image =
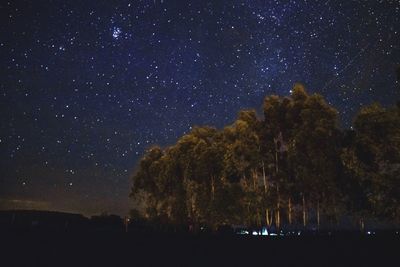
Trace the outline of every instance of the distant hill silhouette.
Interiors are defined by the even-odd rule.
[[[123,231],[124,229],[123,221],[118,215],[99,215],[88,218],[80,214],[69,213],[53,211],[29,210],[4,210],[0,212],[0,231],[16,230],[17,231],[94,231]]]
[[[52,211],[26,210],[8,210],[4,211],[0,211],[0,223],[1,229],[35,230],[58,230],[81,229],[86,228],[89,224],[89,219],[80,214],[76,214]]]

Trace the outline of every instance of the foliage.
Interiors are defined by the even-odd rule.
[[[134,175],[131,195],[140,205],[137,216],[173,224],[190,224],[196,230],[201,224],[214,228],[222,224],[238,224],[250,226],[293,224],[307,224],[312,220],[319,225],[321,221],[337,222],[341,216],[351,215],[363,218],[372,216],[396,220],[400,219],[400,108],[385,109],[377,104],[362,108],[354,119],[354,130],[341,130],[338,125],[338,112],[326,102],[322,96],[317,94],[309,95],[302,84],[295,84],[289,97],[267,96],[263,103],[264,118],[260,119],[255,110],[242,110],[234,123],[220,130],[210,127],[194,127],[191,132],[181,137],[175,145],[163,149],[157,146],[150,148],[142,158]]]

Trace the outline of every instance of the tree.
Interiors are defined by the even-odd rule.
[[[156,178],[159,174],[160,170],[160,160],[163,154],[162,148],[156,146],[149,149],[144,157],[140,161],[138,170],[133,177],[133,184],[131,192],[131,196],[135,198],[139,201],[142,206],[140,209],[144,210],[145,216],[150,219],[157,217],[158,213],[159,195],[158,197],[157,191]]]
[[[307,225],[307,199],[311,201],[316,211],[317,224],[320,225],[320,213],[322,205],[327,209],[335,200],[338,194],[336,183],[340,162],[338,151],[338,144],[337,111],[328,105],[320,95],[308,95],[303,85],[295,84],[290,98],[282,98],[275,96],[267,97],[264,102],[264,115],[265,119],[264,136],[265,146],[270,153],[275,153],[274,168],[274,185],[276,190],[277,214],[279,222],[279,210],[283,203],[282,199],[286,199],[288,219],[290,224],[292,220],[292,209],[293,199],[302,206],[303,226]],[[300,195],[295,194],[300,191]]]
[[[301,155],[303,162],[301,163],[305,168],[301,180],[304,185],[303,190],[303,196],[311,201],[316,211],[317,226],[319,227],[320,223],[321,207],[328,211],[331,206],[335,207],[340,196],[337,187],[337,179],[340,170],[339,145],[339,131],[337,127],[337,111],[328,105],[320,95],[315,94],[310,96],[304,101],[304,105],[300,113],[301,118],[301,122],[294,128],[293,135],[296,153]]]
[[[377,216],[384,217],[398,220],[400,216],[399,209],[400,197],[399,190],[400,180],[399,176],[400,168],[400,116],[397,108],[386,109],[382,108],[379,104],[375,103],[372,105],[362,108],[355,118],[354,123],[356,137],[354,150],[356,159],[352,167],[359,174],[358,177],[370,204],[372,215]]]
[[[163,149],[157,146],[151,147],[141,159],[134,175],[131,196],[137,203],[137,215],[163,227],[167,225],[189,225],[196,233],[202,224],[215,229],[222,224],[245,224],[250,227],[270,226],[274,224],[279,229],[285,223],[289,225],[300,220],[305,228],[309,222],[315,222],[318,228],[326,221],[336,222],[345,212],[359,218],[361,227],[365,218],[374,217],[400,221],[400,107],[386,109],[376,104],[361,109],[354,121],[354,130],[341,131],[338,126],[338,112],[326,102],[322,96],[317,94],[308,94],[302,84],[297,83],[293,87],[289,97],[267,96],[263,102],[264,120],[259,119],[255,110],[241,110],[234,123],[220,130],[210,127],[195,127],[172,145]]]
[[[262,196],[260,188],[259,171],[261,165],[259,139],[258,134],[260,123],[254,110],[245,110],[238,113],[238,118],[234,124],[224,129],[223,134],[224,142],[226,146],[226,152],[224,156],[224,176],[231,182],[240,184],[241,191],[243,192],[242,205],[245,211],[247,224],[261,226]]]

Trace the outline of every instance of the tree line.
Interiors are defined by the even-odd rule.
[[[338,111],[327,103],[321,95],[307,93],[303,85],[295,84],[289,97],[267,96],[263,104],[263,118],[259,118],[255,110],[240,110],[234,123],[220,130],[212,127],[194,127],[191,132],[181,137],[174,145],[164,148],[152,146],[141,159],[133,176],[133,184],[130,195],[138,205],[136,214],[145,218],[175,225],[205,225],[214,228],[221,224],[244,225],[251,227],[272,226],[279,228],[300,225],[306,227],[311,223],[316,226],[337,224],[343,216],[351,216],[362,228],[366,218],[376,218],[399,222],[400,218],[400,106],[385,108],[377,103],[361,108],[354,118],[352,129],[340,129],[338,121]]]

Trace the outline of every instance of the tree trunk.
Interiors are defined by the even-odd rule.
[[[288,218],[289,224],[292,224],[292,208],[291,203],[291,199],[289,196],[288,201]]]
[[[302,197],[303,211],[303,226],[306,227],[306,203],[304,193]]]
[[[256,185],[257,175],[257,171],[255,170],[251,171],[253,172],[253,190],[256,191]]]
[[[264,200],[266,199],[267,195],[268,188],[267,183],[265,171],[265,168],[264,161],[262,161],[262,172],[263,176],[264,192]],[[265,209],[266,223],[266,224],[269,228],[271,224],[269,217],[269,208]]]
[[[269,216],[269,209],[267,209],[269,208],[265,209],[266,223],[267,226],[270,227],[271,223]]]
[[[280,198],[279,185],[277,185],[277,194],[278,198],[277,205],[276,222],[276,225],[279,230],[280,226]]]
[[[278,207],[276,215],[276,225],[279,230],[280,228],[280,211]]]
[[[195,211],[196,209],[194,196],[191,196],[191,212],[193,220],[195,221]]]
[[[335,226],[337,226],[339,222],[337,209],[336,206],[336,201],[334,196],[333,200],[334,212],[334,218]]]
[[[273,223],[274,215],[272,210],[268,209],[266,209],[266,216],[267,226],[270,227],[271,227],[272,223]]]
[[[277,175],[279,169],[278,168],[278,153],[277,142],[275,142],[275,171]]]
[[[272,225],[273,221],[274,214],[272,209],[271,211],[270,216],[270,227]]]
[[[253,176],[252,174],[253,180],[253,190],[255,194],[257,191],[257,170],[255,169],[252,170]],[[260,212],[257,201],[255,203],[256,209],[256,213],[257,217],[256,222],[257,227],[261,227],[261,219]]]
[[[276,221],[276,225],[279,230],[280,227],[280,195],[279,191],[278,174],[279,169],[278,166],[278,152],[277,141],[275,141],[275,178],[277,185],[277,195],[278,199],[277,204]]]
[[[248,221],[248,225],[251,225],[252,224],[252,220],[250,214],[251,214],[250,211],[250,202],[247,202],[247,206],[248,216],[245,217],[247,217],[246,220]]]
[[[212,201],[214,200],[215,192],[215,181],[214,176],[211,176],[211,187]]]
[[[360,218],[360,228],[361,232],[364,232],[365,227],[364,220],[363,218]]]
[[[318,199],[317,201],[317,228],[319,231],[320,227],[320,204]]]
[[[264,189],[264,193],[266,194],[268,189],[267,186],[266,176],[265,171],[264,161],[262,161],[262,169],[263,177]]]

